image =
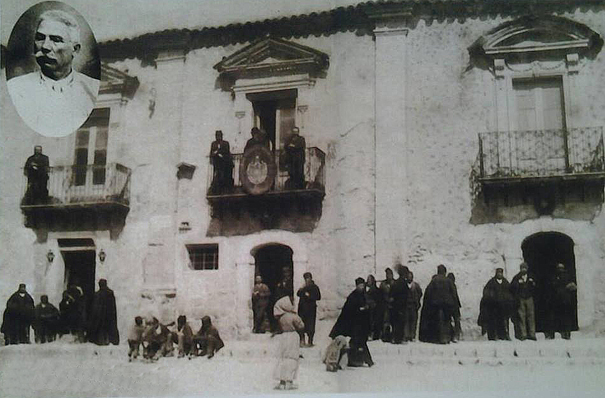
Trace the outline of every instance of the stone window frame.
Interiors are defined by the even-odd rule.
[[[602,48],[603,40],[599,34],[587,26],[563,17],[543,15],[544,16],[526,16],[502,24],[478,39],[469,49],[472,60],[486,66],[494,75],[495,131],[518,131],[518,120],[516,98],[513,84],[515,80],[548,78],[560,78],[562,82],[564,115],[567,128],[582,127],[577,125],[573,110],[581,94],[579,90],[577,80],[586,61],[586,53]]]
[[[219,270],[219,260],[220,252],[218,243],[204,243],[202,244],[187,244],[186,247],[189,259],[188,266],[190,271],[214,271]],[[207,260],[207,256],[211,256],[211,260]]]

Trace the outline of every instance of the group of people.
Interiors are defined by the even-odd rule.
[[[205,356],[209,359],[213,358],[216,352],[225,346],[217,328],[213,325],[210,316],[201,317],[202,326],[195,335],[185,315],[179,315],[176,323],[162,324],[156,317],[151,317],[144,322],[142,317],[136,316],[128,334],[129,353],[128,351],[129,362],[139,357],[141,346],[143,351],[142,355],[144,360],[152,362],[157,360],[161,357],[173,356],[175,345],[178,351],[178,358],[188,357],[190,359],[195,356]]]
[[[367,345],[368,340],[380,340],[400,345],[415,340],[418,326],[418,313],[423,295],[422,289],[414,279],[413,273],[405,266],[397,264],[396,269],[399,276],[396,280],[390,267],[385,270],[386,278],[378,286],[373,275],[369,275],[367,280],[358,277],[355,281],[356,288],[349,295],[335,324],[330,333],[330,337],[334,339],[324,358],[328,369],[333,371],[338,369],[346,351],[348,366],[357,367],[367,365],[371,367],[374,363]],[[456,341],[459,337],[459,312],[460,304],[453,279],[445,277],[445,266],[439,266],[438,272],[429,285],[424,295],[424,300],[420,323],[420,340],[431,342],[443,342]],[[347,349],[342,337],[350,337]],[[454,319],[458,320],[457,327],[450,324]],[[331,358],[338,363],[330,362]],[[334,354],[339,350],[340,355]]]
[[[99,345],[119,344],[119,335],[117,327],[117,313],[114,292],[108,288],[106,279],[99,279],[99,290],[93,295],[89,312],[87,313],[87,298],[81,288],[76,284],[72,284],[63,293],[62,300],[59,305],[59,309],[48,301],[48,295],[42,295],[38,304],[34,306],[34,300],[27,291],[25,284],[20,284],[18,290],[8,299],[0,331],[4,334],[5,345],[20,344],[31,344],[30,330],[33,326],[36,343],[45,343],[54,341],[59,336],[70,334],[74,336],[76,341],[82,342],[89,341]]]
[[[215,141],[212,142],[210,152],[210,160],[213,167],[213,177],[209,191],[214,194],[228,193],[232,191],[234,185],[233,174],[234,163],[230,148],[229,142],[223,139],[223,134],[221,130],[215,131]],[[306,143],[304,137],[300,136],[300,132],[298,127],[293,127],[288,137],[284,142],[283,152],[280,158],[280,166],[288,172],[289,178],[285,185],[290,189],[303,189],[305,185],[304,172]],[[253,148],[258,146],[263,147],[271,151],[273,144],[268,135],[265,131],[254,126],[251,130],[251,137],[246,143],[244,150],[244,154]]]
[[[371,367],[374,363],[366,342],[377,338],[397,345],[415,340],[417,328],[419,341],[440,344],[456,343],[461,338],[461,304],[453,272],[448,274],[445,265],[439,265],[424,293],[407,267],[397,263],[398,279],[394,279],[392,269],[386,268],[386,278],[378,286],[372,274],[367,279],[359,278],[355,280],[356,289],[350,293],[330,334],[332,341],[325,353],[324,360],[328,370],[335,371],[343,367],[345,362],[348,366],[357,367],[367,365]],[[495,276],[484,286],[478,322],[490,340],[509,340],[508,320],[512,319],[516,338],[520,340],[536,340],[534,295],[536,282],[528,272],[528,264],[522,263],[519,271],[510,284],[504,277],[502,268],[497,268]],[[557,330],[564,339],[569,339],[573,328],[576,285],[565,269],[564,264],[558,264],[555,273],[548,282],[545,290],[547,294],[546,339],[553,339]],[[419,327],[418,312],[421,307]],[[345,337],[350,337],[348,345]]]
[[[510,284],[506,279],[502,268],[496,269],[495,276],[488,281],[483,290],[483,294],[480,305],[480,312],[478,323],[482,328],[482,334],[487,333],[489,340],[510,340],[509,327],[509,320],[513,321],[515,338],[522,340],[536,340],[535,302],[536,282],[528,272],[528,267],[527,263],[522,263],[518,274],[514,276]],[[548,303],[546,307],[546,321],[544,325],[546,339],[554,339],[556,330],[560,332],[562,338],[569,340],[574,326],[575,313],[574,309],[577,286],[565,269],[565,264],[557,264],[555,272],[550,279],[546,281],[546,287],[543,291],[547,294],[544,301]]]

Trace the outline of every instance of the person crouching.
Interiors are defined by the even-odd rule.
[[[143,335],[145,331],[145,327],[143,324],[143,319],[139,316],[135,316],[135,324],[131,328],[128,335],[129,353],[128,351],[129,362],[138,357],[139,353],[140,346],[143,341]]]
[[[348,350],[346,337],[340,335],[335,337],[327,348],[322,361],[326,364],[326,370],[332,372],[336,372],[338,369],[342,370],[348,360],[347,354]]]
[[[161,356],[171,356],[173,353],[173,347],[172,334],[168,327],[174,324],[174,321],[167,325],[164,325],[159,322],[157,318],[153,317],[147,324],[147,326],[143,336],[144,346],[144,358],[150,361],[156,361]]]
[[[183,358],[186,354],[190,360],[192,355],[196,354],[195,353],[193,341],[193,333],[185,315],[180,315],[177,319],[177,330],[173,334],[173,340],[177,341],[178,347],[178,358]]]
[[[220,337],[218,330],[212,323],[210,316],[204,316],[202,319],[202,326],[194,338],[194,345],[199,346],[200,354],[198,355],[203,356],[207,355],[207,359],[211,359],[220,349],[224,347],[224,343]]]
[[[293,380],[296,379],[299,365],[300,355],[300,341],[298,332],[304,331],[304,324],[302,320],[296,313],[293,303],[293,298],[288,296],[284,296],[276,302],[273,310],[274,316],[279,324],[282,333],[276,335],[279,340],[277,355],[278,359],[274,372],[274,377],[280,382],[274,389],[280,389],[291,390],[297,388],[293,384]]]

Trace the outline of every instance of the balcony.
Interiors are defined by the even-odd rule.
[[[551,180],[600,180],[605,178],[605,159],[602,127],[594,128],[574,128],[570,129],[483,133],[479,134],[480,164],[479,181],[483,184],[515,184],[522,181],[543,182]]]
[[[488,222],[517,222],[545,215],[556,217],[584,220],[592,220],[599,211],[603,202],[603,189],[605,182],[605,161],[604,144],[602,127],[591,128],[483,133],[479,135],[479,154],[477,167],[473,170],[472,187],[474,196],[474,201],[472,221],[477,223]]]
[[[24,175],[22,185],[22,196],[21,209],[26,218],[25,223],[27,227],[54,230],[110,229],[113,225],[122,225],[129,210],[130,169],[120,164],[114,163],[103,166],[90,165],[80,166],[54,166],[49,169],[49,177],[47,185],[48,195],[36,196],[28,188],[28,179]]]
[[[291,182],[284,164],[284,150],[273,152],[272,159],[276,171],[273,183],[266,191],[260,194],[252,194],[247,192],[243,179],[240,175],[240,166],[243,160],[243,153],[232,154],[234,166],[233,171],[233,187],[226,189],[217,189],[213,184],[214,171],[211,161],[207,177],[207,199],[212,208],[212,219],[221,221],[220,232],[207,232],[211,235],[216,235],[247,233],[264,229],[277,228],[286,229],[294,231],[307,231],[313,228],[321,213],[321,206],[325,193],[325,153],[316,147],[309,147],[305,149],[304,182],[302,186],[295,187]],[[224,229],[229,225],[233,228],[228,232]]]

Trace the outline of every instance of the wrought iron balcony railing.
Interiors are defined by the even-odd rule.
[[[49,168],[47,188],[49,196],[41,195],[31,188],[27,177],[23,176],[22,193],[23,200],[22,207],[47,206],[84,205],[88,204],[111,203],[129,206],[129,195],[131,170],[117,162],[102,166],[93,165],[75,166],[55,166]]]
[[[323,193],[325,188],[325,153],[316,147],[307,147],[305,155],[304,175],[305,185],[303,189],[294,189],[289,187],[286,183],[290,177],[280,160],[284,155],[284,150],[274,152],[274,159],[277,169],[277,174],[273,186],[267,193],[272,193],[302,191],[313,191]],[[232,154],[232,159],[234,164],[233,171],[233,175],[234,187],[227,192],[216,193],[210,189],[213,180],[214,170],[211,162],[208,170],[207,181],[208,192],[207,197],[212,198],[223,196],[241,195],[245,194],[242,181],[239,174],[241,161],[243,157],[242,153]]]
[[[561,176],[586,177],[594,176],[601,177],[605,176],[605,156],[602,126],[592,128],[573,128],[569,129],[479,133],[479,151],[480,172],[479,179],[484,182],[512,179],[557,177]]]

